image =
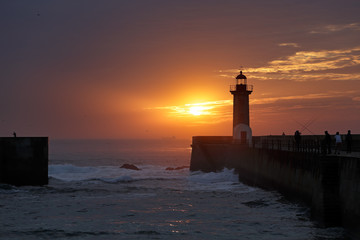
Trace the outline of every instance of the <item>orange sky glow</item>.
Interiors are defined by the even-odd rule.
[[[241,69],[254,89],[250,97],[250,124],[254,135],[265,135],[292,134],[299,129],[304,134],[322,134],[327,129],[332,135],[337,131],[343,134],[349,129],[354,133],[360,133],[360,3],[356,1],[304,1],[300,2],[268,1],[180,1],[108,1],[104,3],[90,1],[41,1],[30,3],[26,1],[0,3],[1,26],[4,36],[0,41],[2,63],[0,97],[0,135],[9,137],[15,130],[19,136],[48,136],[52,138],[157,138],[172,137],[189,139],[196,135],[232,135],[232,96],[229,91],[229,86],[235,83],[235,78]]]

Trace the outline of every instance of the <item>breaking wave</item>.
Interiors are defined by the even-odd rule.
[[[138,166],[141,170],[138,171],[134,170],[121,168],[118,166],[95,166],[88,167],[78,166],[67,164],[62,165],[49,165],[49,176],[54,179],[66,182],[88,182],[110,184],[132,183],[141,182],[142,186],[146,185],[150,188],[154,188],[154,181],[156,181],[156,186],[166,188],[181,188],[181,190],[200,191],[227,191],[246,192],[253,191],[254,189],[243,184],[238,181],[238,175],[234,173],[234,170],[226,169],[220,172],[214,172],[206,173],[199,171],[191,172],[186,168],[175,171],[170,171],[162,166],[146,165]]]

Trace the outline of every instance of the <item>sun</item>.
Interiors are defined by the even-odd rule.
[[[199,116],[199,115],[203,114],[203,110],[207,109],[206,108],[201,106],[193,106],[189,108],[189,113],[195,115],[195,116]]]

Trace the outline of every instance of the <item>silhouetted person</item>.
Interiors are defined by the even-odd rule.
[[[296,145],[297,150],[299,151],[301,140],[301,133],[297,130],[294,135],[294,137]]]
[[[335,139],[335,154],[340,154],[341,147],[342,141],[341,137],[339,133],[340,132],[336,132]]]
[[[15,138],[16,136],[16,132],[14,130],[13,135]]]
[[[328,152],[326,153],[331,154],[331,137],[329,133],[327,132],[329,131],[325,131],[324,146],[325,144],[325,153]]]
[[[352,141],[352,137],[351,132],[349,129],[348,132],[345,138],[345,140],[347,148],[347,153],[351,153]]]

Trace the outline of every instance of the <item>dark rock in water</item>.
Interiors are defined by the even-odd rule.
[[[190,167],[188,166],[183,166],[174,168],[170,167],[166,168],[166,170],[170,170],[170,171],[174,170],[178,170],[187,169]]]
[[[134,170],[140,170],[138,167],[132,164],[124,164],[119,168],[122,168]]]

